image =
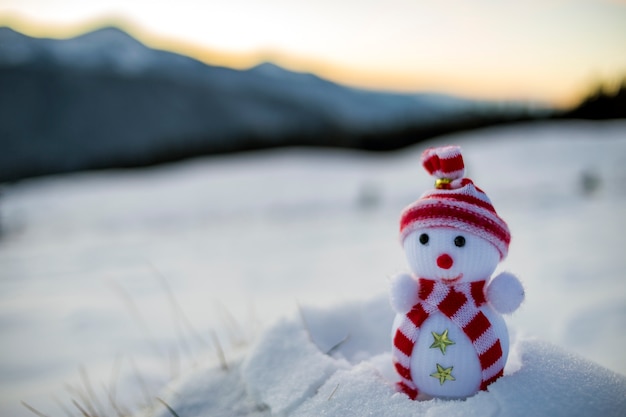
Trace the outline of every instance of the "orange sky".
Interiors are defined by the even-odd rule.
[[[293,70],[308,71],[348,85],[399,91],[438,91],[472,97],[494,99],[517,99],[547,102],[558,105],[571,105],[600,82],[617,85],[626,75],[626,2],[617,0],[527,0],[520,2],[509,0],[474,0],[467,2],[448,0],[341,0],[321,0],[305,2],[285,0],[176,1],[120,0],[97,1],[61,0],[0,0],[0,23],[35,36],[68,37],[104,24],[117,24],[150,46],[178,51],[213,64],[243,68],[252,66],[261,61],[270,60]]]

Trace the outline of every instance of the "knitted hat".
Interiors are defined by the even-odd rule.
[[[460,148],[457,145],[426,149],[422,155],[422,164],[429,173],[436,178],[435,188],[426,192],[416,201],[404,209],[401,215],[400,228],[401,242],[413,231],[419,228],[432,227],[448,227],[457,229],[477,235],[492,243],[499,251],[502,260],[506,257],[511,237],[507,224],[499,217],[486,194],[469,179],[464,177],[465,170]]]

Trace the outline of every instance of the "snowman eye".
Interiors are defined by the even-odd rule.
[[[419,236],[419,240],[422,245],[426,245],[429,241],[429,237],[428,234],[424,233]]]
[[[457,236],[456,238],[455,236],[454,242],[455,246],[460,247],[461,247],[465,246],[466,242],[466,239],[462,236]]]

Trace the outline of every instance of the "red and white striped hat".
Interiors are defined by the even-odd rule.
[[[404,209],[401,215],[400,228],[401,242],[413,231],[420,228],[435,227],[448,227],[457,229],[477,235],[492,243],[499,251],[501,259],[506,258],[511,237],[507,224],[499,217],[487,195],[469,179],[464,177],[465,170],[460,148],[457,145],[426,149],[422,155],[422,164],[429,173],[436,178],[435,188],[426,192],[416,201]]]

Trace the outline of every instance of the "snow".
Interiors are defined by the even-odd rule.
[[[182,416],[369,415],[624,415],[625,405],[626,282],[622,240],[626,225],[626,121],[593,123],[573,122],[510,126],[448,137],[393,154],[377,155],[343,151],[276,150],[229,157],[203,159],[138,171],[118,171],[43,178],[3,187],[0,199],[0,322],[0,415],[29,416],[21,400],[51,415],[64,415],[54,398],[70,408],[75,393],[64,386],[84,387],[88,380],[102,399],[114,390],[118,403],[130,408],[153,402],[150,414],[168,415],[167,409],[153,399],[159,395]],[[527,299],[509,321],[513,350],[504,377],[486,391],[464,401],[411,402],[393,392],[389,353],[392,314],[387,295],[387,278],[407,269],[397,237],[399,211],[432,184],[417,162],[423,147],[453,142],[463,147],[469,175],[487,193],[513,233],[509,257],[500,269],[516,274],[526,287]],[[217,345],[221,345],[230,369],[220,370]]]
[[[516,347],[521,353],[521,362],[513,373],[509,372],[485,391],[463,401],[434,400],[414,402],[393,389],[390,352],[375,354],[379,347],[377,342],[388,333],[373,323],[388,323],[391,317],[385,299],[379,298],[369,302],[369,308],[363,309],[361,304],[344,305],[324,311],[307,311],[301,320],[282,320],[266,331],[251,349],[243,363],[237,362],[231,370],[204,369],[174,388],[164,401],[180,415],[191,417],[223,415],[332,416],[449,416],[587,416],[592,415],[621,416],[626,409],[626,377],[608,370],[579,356],[567,352],[549,343],[533,340],[520,341]],[[333,329],[337,322],[352,324],[346,329],[357,334],[326,355],[318,343],[317,338],[330,340],[327,329]],[[168,417],[170,411],[161,406],[152,416]],[[356,345],[367,355],[355,361],[353,350]],[[308,324],[309,319],[318,321],[314,331]],[[225,400],[221,392],[229,392]]]
[[[243,366],[242,375],[250,393],[260,404],[266,404],[276,414],[286,414],[291,411],[305,399],[315,394],[319,386],[334,373],[338,370],[338,365],[329,357],[323,354],[308,338],[302,326],[298,326],[294,323],[286,323],[269,330],[261,337],[256,347],[252,349]]]

